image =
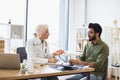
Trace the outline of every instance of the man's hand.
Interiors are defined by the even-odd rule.
[[[79,60],[70,59],[69,62],[70,65],[75,65],[73,64],[80,65],[89,65],[90,67],[94,67],[94,64],[90,62],[86,62]]]
[[[69,62],[70,65],[74,65],[75,64],[79,65],[82,64],[80,60],[78,60],[70,59]]]

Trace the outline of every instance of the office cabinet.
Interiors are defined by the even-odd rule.
[[[10,38],[13,39],[23,39],[23,34],[24,30],[23,27],[24,29],[23,25],[11,25],[10,28],[11,26],[10,34]]]
[[[8,52],[14,52],[17,47],[23,46],[23,40],[24,30],[24,26],[23,25],[13,24],[0,24],[0,39],[4,40],[5,42],[4,47],[5,45],[5,51],[3,51],[7,53]]]

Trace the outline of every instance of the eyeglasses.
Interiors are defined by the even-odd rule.
[[[88,34],[94,34],[96,32],[88,32]]]

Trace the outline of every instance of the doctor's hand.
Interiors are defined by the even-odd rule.
[[[56,63],[58,60],[59,59],[53,58],[52,58],[48,60],[48,63]]]
[[[65,50],[57,50],[57,51],[52,54],[55,55],[59,55],[65,52],[63,51]]]

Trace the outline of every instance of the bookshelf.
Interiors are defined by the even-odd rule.
[[[83,51],[83,50],[85,46],[88,41],[87,34],[87,28],[85,27],[79,27],[81,28],[76,28],[76,50],[77,52],[82,51]]]

